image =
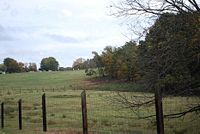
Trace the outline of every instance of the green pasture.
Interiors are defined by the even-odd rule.
[[[19,88],[26,89],[31,89],[38,88],[36,89],[47,88],[56,88],[67,87],[67,88],[71,85],[75,84],[79,84],[79,82],[86,78],[84,71],[69,71],[67,72],[38,72],[20,73],[12,74],[0,75],[0,88],[5,89],[10,89],[14,88],[15,89]]]
[[[85,80],[91,77],[86,77],[83,71],[69,71],[65,72],[44,72],[30,73],[12,74],[0,75],[0,101],[5,103],[5,129],[0,129],[0,133],[8,134],[12,133],[19,134],[23,133],[28,134],[42,133],[42,122],[41,99],[43,93],[46,93],[47,111],[48,133],[61,132],[59,133],[81,132],[82,128],[81,103],[80,93],[84,90],[86,90],[87,96],[88,118],[88,123],[89,131],[96,133],[105,134],[156,134],[156,129],[155,118],[139,120],[135,114],[146,115],[155,114],[154,106],[138,111],[133,111],[125,108],[115,100],[118,96],[115,90],[116,90],[125,95],[130,99],[132,95],[141,95],[145,93],[139,92],[139,89],[143,86],[132,83],[113,82],[115,83],[101,83],[94,86],[91,88]],[[183,118],[177,119],[165,119],[165,129],[167,134],[199,134],[200,120],[198,116],[190,114]],[[164,107],[164,114],[175,112],[185,108],[186,104],[194,104],[200,101],[198,98],[192,97],[169,97],[164,99],[163,103]],[[19,99],[23,99],[23,131],[18,130],[18,121],[17,102]],[[153,94],[149,93],[144,95],[152,96]]]

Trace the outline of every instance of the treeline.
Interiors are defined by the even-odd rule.
[[[140,72],[138,64],[138,60],[137,55],[138,47],[135,42],[129,41],[131,42],[127,42],[124,46],[116,48],[116,47],[107,46],[101,54],[96,53],[98,52],[93,52],[94,56],[94,60],[98,69],[98,72],[100,76],[104,77],[106,76],[113,79],[125,79],[129,81],[138,81],[136,80],[140,79]]]
[[[175,91],[187,89],[194,89],[200,87],[200,19],[198,11],[197,13],[189,13],[179,14],[165,13],[159,17],[156,21],[153,26],[151,26],[144,40],[137,43],[132,41],[125,43],[125,45],[119,48],[107,46],[101,54],[96,53],[98,52],[93,52],[94,56],[93,60],[94,60],[98,69],[98,74],[103,77],[106,77],[114,79],[125,79],[129,81],[143,81],[148,89],[154,89],[159,88],[159,89]]]
[[[3,73],[1,72],[12,73],[17,73],[24,72],[37,71],[37,67],[36,63],[30,63],[32,62],[28,63],[25,63],[19,62],[16,60],[12,58],[6,58],[5,57],[4,62],[3,64],[0,64],[0,72]]]
[[[53,57],[46,57],[48,58],[44,58],[41,60],[40,67],[38,70],[37,65],[36,63],[31,63],[33,62],[27,63],[19,62],[16,60],[12,58],[5,58],[2,65],[1,63],[0,65],[0,72],[3,73],[3,72],[8,73],[15,73],[28,72],[33,71],[35,72],[39,70],[42,71],[59,71],[57,70],[62,69],[64,68],[59,68],[59,64],[57,60]]]
[[[82,58],[79,58],[75,60],[72,66],[73,69],[75,70],[90,69],[88,68],[92,69],[91,68],[93,69],[97,67],[95,62],[94,59],[88,59],[86,60]]]

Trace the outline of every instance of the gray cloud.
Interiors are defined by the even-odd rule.
[[[80,39],[68,36],[66,36],[55,34],[47,34],[48,37],[56,41],[66,43],[79,43],[80,41]]]
[[[87,39],[81,39],[77,37],[78,38],[70,37],[72,36],[67,36],[55,34],[46,34],[46,36],[58,42],[67,43],[79,43],[86,40]]]

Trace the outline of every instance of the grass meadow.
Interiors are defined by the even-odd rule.
[[[42,121],[41,98],[43,93],[46,93],[48,133],[58,133],[69,134],[73,132],[82,132],[82,126],[81,101],[80,95],[83,90],[86,90],[87,96],[88,118],[88,126],[90,132],[100,134],[156,134],[156,127],[155,118],[144,120],[139,120],[134,112],[129,109],[124,108],[123,106],[115,102],[113,98],[118,97],[115,91],[118,91],[127,96],[143,94],[140,90],[142,90],[142,86],[134,83],[110,82],[106,82],[94,83],[89,81],[90,77],[85,76],[84,71],[78,71],[54,72],[37,72],[0,75],[0,101],[5,103],[5,129],[0,129],[0,133],[8,134],[12,133],[19,134],[23,133],[28,134],[42,133]],[[189,114],[183,118],[177,119],[165,119],[165,129],[167,134],[199,134],[200,118],[193,114]],[[164,114],[171,113],[182,110],[186,104],[194,104],[200,101],[199,98],[191,97],[168,97],[163,100]],[[23,130],[18,130],[18,122],[17,101],[22,98],[23,114]],[[147,115],[150,114],[155,114],[154,105],[150,108],[146,109],[141,109],[137,114]],[[149,96],[154,94],[148,93]]]

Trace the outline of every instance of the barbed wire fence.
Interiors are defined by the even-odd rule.
[[[30,91],[26,89],[14,89],[0,90],[1,104],[3,103],[4,118],[3,119],[3,128],[12,130],[13,131],[19,130],[19,120],[18,122],[19,114],[18,103],[21,98],[22,105],[22,131],[28,131],[34,133],[39,133],[44,130],[43,125],[42,100],[42,96],[45,92],[46,96],[46,114],[47,132],[52,133],[60,132],[61,133],[81,133],[83,130],[83,119],[81,103],[81,94],[82,90],[65,90],[65,88],[61,88],[57,89],[56,88],[46,89],[33,89]],[[155,105],[152,105],[152,107],[142,111],[134,111],[119,103],[116,103],[116,98],[119,97],[117,92],[112,91],[92,91],[89,90],[86,92],[87,120],[88,133],[98,133],[121,134],[119,133],[128,134],[152,134],[156,133],[156,121],[155,116],[150,119],[137,119],[138,114],[141,116],[145,116],[148,114],[155,114]],[[164,116],[171,113],[175,113],[184,109],[188,106],[200,102],[199,97],[173,96],[169,96],[162,99],[163,104],[164,122],[164,128],[166,134],[191,134],[199,134],[200,132],[198,128],[200,127],[198,114],[191,113],[181,118],[171,119]],[[131,100],[131,92],[123,92],[126,96],[130,96]],[[2,115],[1,118],[2,121]]]

